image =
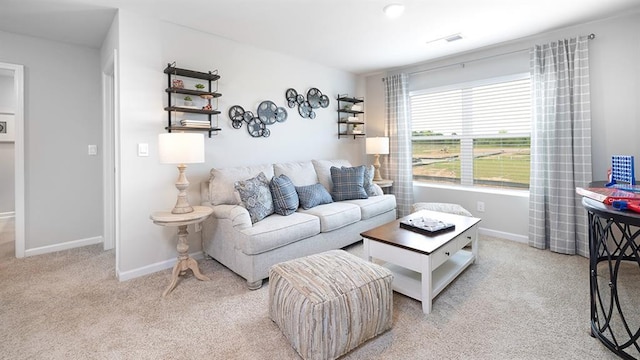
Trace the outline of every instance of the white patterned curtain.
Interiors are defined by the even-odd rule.
[[[581,204],[581,197],[577,196],[575,190],[576,186],[584,186],[592,180],[591,155],[591,128],[588,50],[588,40],[585,36],[536,46],[531,51],[531,62],[533,97],[533,122],[531,138],[531,171],[529,213],[530,217],[529,230],[529,245],[538,248],[566,254],[578,254],[589,257],[589,245],[586,213]]]
[[[385,178],[393,180],[393,193],[396,197],[398,216],[402,217],[410,214],[413,200],[412,156],[411,127],[408,104],[408,75],[403,73],[384,78],[385,88],[386,131],[390,141],[390,153],[386,160],[383,169]]]

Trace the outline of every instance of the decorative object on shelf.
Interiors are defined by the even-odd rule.
[[[184,87],[184,85],[183,80],[179,79],[173,79],[172,82],[172,87],[176,89],[183,89]]]
[[[217,116],[221,112],[217,110],[218,106],[217,98],[221,96],[217,91],[217,81],[221,77],[217,74],[217,70],[206,72],[200,72],[176,67],[176,63],[168,63],[164,71],[167,76],[167,87],[165,90],[168,96],[166,110],[168,115],[166,130],[170,133],[173,131],[189,131],[208,132],[209,136],[221,130],[217,125],[218,120]],[[201,114],[194,117],[199,117],[206,116],[206,118],[198,119],[197,127],[190,118],[188,122],[178,121],[182,114]],[[180,78],[195,79],[199,79],[207,82],[205,83],[198,83],[194,86],[188,89],[184,88],[184,81]],[[196,96],[204,99],[204,106],[194,106],[193,99]],[[212,123],[212,115],[216,115],[216,123]],[[176,97],[180,94],[185,96],[181,98]],[[209,125],[203,126],[205,122]]]
[[[328,108],[330,101],[328,96],[322,94],[320,90],[316,88],[312,88],[308,90],[306,99],[302,94],[298,94],[296,90],[290,87],[285,93],[288,107],[292,108],[298,105],[298,113],[304,118],[314,119],[316,115],[314,109],[321,108]]]
[[[385,155],[389,154],[389,137],[371,137],[366,139],[366,145],[365,143],[366,150],[366,154],[372,154],[375,156],[374,165],[373,163],[375,169],[373,181],[378,181],[383,180],[380,171],[380,163],[379,159],[380,155]]]
[[[271,125],[277,122],[284,122],[287,118],[287,111],[282,107],[277,107],[274,102],[267,100],[260,103],[257,110],[257,117],[250,111],[245,111],[241,106],[237,105],[232,106],[229,110],[229,116],[232,121],[232,127],[238,129],[242,127],[243,122],[247,123],[247,129],[249,134],[253,137],[270,137],[270,130],[266,128],[267,125]]]
[[[337,100],[338,102],[338,138],[345,136],[353,136],[353,138],[361,137],[365,136],[364,126],[365,124],[364,119],[363,102],[364,102],[363,98],[350,97],[346,94],[338,94]]]
[[[193,133],[164,133],[159,135],[158,142],[160,163],[169,164],[178,164],[179,176],[175,184],[179,192],[176,203],[171,213],[176,214],[183,214],[193,212],[193,207],[188,203],[187,191],[189,184],[185,174],[186,164],[195,163],[202,163],[205,161],[204,140],[203,134]]]

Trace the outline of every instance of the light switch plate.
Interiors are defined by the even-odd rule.
[[[138,146],[138,156],[141,157],[148,157],[149,155],[149,147],[147,143],[139,143]]]
[[[88,145],[88,155],[93,156],[97,155],[97,145]]]

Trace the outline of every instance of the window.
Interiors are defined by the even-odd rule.
[[[492,79],[478,83],[460,85],[414,92],[410,94],[412,129],[413,161],[413,177],[415,181],[449,183],[468,185],[528,189],[529,185],[531,103],[531,92],[529,74]]]

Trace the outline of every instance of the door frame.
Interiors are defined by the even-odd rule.
[[[116,277],[119,278],[120,260],[119,247],[120,239],[120,184],[119,180],[120,166],[119,142],[120,144],[119,125],[119,86],[118,77],[119,71],[117,49],[114,49],[102,71],[103,93],[103,209],[103,228],[104,250],[115,249],[115,265]]]
[[[15,178],[14,182],[15,196],[15,222],[15,254],[16,258],[23,258],[25,255],[25,233],[26,225],[25,216],[26,212],[25,197],[25,155],[24,146],[25,142],[24,111],[24,66],[15,64],[0,62],[0,69],[7,70],[13,72],[15,100],[14,118],[15,126],[14,157],[14,168]]]

